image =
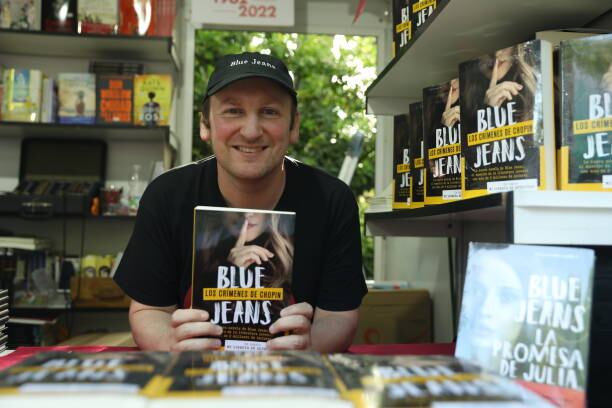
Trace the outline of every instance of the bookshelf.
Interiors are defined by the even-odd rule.
[[[534,32],[541,30],[583,26],[609,10],[611,4],[598,0],[538,0],[495,1],[485,0],[441,0],[433,14],[426,22],[423,30],[419,32],[399,56],[390,62],[366,91],[367,107],[368,113],[380,115],[389,115],[405,113],[408,104],[422,99],[422,87],[447,81],[457,75],[457,67],[459,63],[503,47],[533,39]]]

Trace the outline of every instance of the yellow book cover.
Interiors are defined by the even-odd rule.
[[[165,74],[147,74],[143,75],[135,75],[134,80],[134,124],[145,126],[159,126],[168,125],[172,102],[172,76]]]
[[[35,70],[10,68],[3,71],[3,77],[4,89],[2,103],[2,116],[4,121],[36,122],[40,122],[40,109],[42,93],[42,71]]]

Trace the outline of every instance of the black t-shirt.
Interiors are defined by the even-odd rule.
[[[285,158],[286,178],[285,188],[275,210],[296,212],[294,261],[293,268],[292,289],[296,302],[306,301],[315,307],[331,311],[345,311],[358,308],[367,290],[362,272],[362,264],[358,209],[354,196],[348,186],[333,176],[290,158]],[[137,302],[152,306],[183,306],[191,284],[192,262],[193,216],[194,206],[201,205],[227,207],[218,187],[216,157],[206,159],[170,170],[152,181],[142,196],[134,229],[114,278],[125,293]]]

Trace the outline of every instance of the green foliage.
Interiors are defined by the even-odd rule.
[[[375,123],[373,118],[364,114],[365,98],[363,93],[367,84],[372,78],[364,78],[364,73],[371,72],[373,78],[376,59],[376,43],[374,37],[345,37],[344,47],[334,47],[334,36],[273,33],[258,33],[234,31],[228,32],[198,30],[196,34],[195,52],[193,156],[195,160],[212,154],[209,144],[202,143],[199,137],[199,114],[206,84],[217,59],[225,54],[255,51],[271,54],[285,61],[293,75],[298,95],[298,109],[301,114],[300,139],[297,145],[290,147],[289,155],[335,175],[339,173],[351,137],[357,129],[365,134],[360,162],[351,182],[351,188],[359,200],[361,212],[365,207],[365,201],[360,197],[373,189],[375,158]],[[365,268],[372,271],[373,252],[371,239],[364,236],[363,244]]]

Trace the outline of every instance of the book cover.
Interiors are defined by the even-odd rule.
[[[493,372],[514,379],[549,385],[584,392],[587,381],[589,341],[594,268],[594,251],[590,249],[563,247],[498,244],[470,243],[462,301],[455,356],[472,361]]]
[[[118,0],[78,0],[77,5],[77,33],[84,33],[111,34],[117,33],[118,25]]]
[[[135,124],[146,126],[157,126],[168,125],[171,107],[172,97],[172,76],[164,74],[158,75],[154,74],[147,74],[143,75],[134,75],[134,113],[133,118]]]
[[[175,406],[191,399],[199,398],[198,403],[215,406],[235,406],[241,402],[249,406],[259,399],[265,406],[285,406],[286,403],[311,406],[317,403],[326,406],[350,406],[345,402],[341,405],[333,405],[341,402],[333,373],[326,361],[320,354],[314,352],[294,351],[270,352],[263,353],[255,352],[244,353],[211,351],[213,352],[185,352],[178,354],[163,375],[158,377],[147,390],[150,398],[150,407]]]
[[[411,6],[410,7],[411,0],[393,0],[393,33],[394,55],[399,56],[403,49],[405,49],[412,38]]]
[[[59,32],[72,33],[76,32],[77,0],[44,0],[42,6],[42,30],[46,32]]]
[[[0,405],[5,406],[35,407],[46,406],[79,407],[98,403],[102,399],[106,406],[119,406],[142,407],[146,406],[146,398],[141,395],[151,380],[167,366],[171,354],[159,352],[117,352],[83,353],[64,351],[53,351],[36,354],[0,372]]]
[[[58,73],[58,117],[59,123],[70,123],[91,124],[95,123],[96,113],[96,78],[94,74],[86,73]]]
[[[119,33],[125,35],[138,35],[142,36],[146,34],[149,29],[151,24],[154,5],[154,1],[148,0],[137,1],[131,0],[119,0]]]
[[[36,122],[40,122],[40,114],[42,94],[42,72],[38,70],[23,69],[15,68],[3,69],[3,81],[4,87],[2,105],[2,117],[4,121]]]
[[[437,0],[410,0],[412,17],[413,33],[415,34],[423,29],[423,26],[427,20],[432,14],[436,8],[437,4]]]
[[[292,303],[291,281],[294,247],[293,241],[295,213],[289,212],[270,211],[199,206],[194,209],[193,269],[192,278],[192,307],[205,310],[209,313],[211,322],[223,327],[222,344],[227,351],[249,351],[266,349],[266,341],[272,338],[269,329],[270,325],[279,318],[281,309]]]
[[[96,123],[119,124],[128,124],[132,123],[133,76],[123,75],[97,75],[96,78]]]
[[[411,189],[410,198],[411,196],[410,208],[418,208],[423,207],[424,203],[425,170],[424,165],[423,119],[422,102],[417,102],[409,105],[409,127],[410,129],[409,142],[411,173],[411,178],[410,185]]]
[[[29,30],[38,31],[41,27],[41,0],[2,0],[0,3],[0,28],[3,28],[15,30]]]
[[[552,46],[544,40],[535,40],[502,49],[490,54],[460,64],[462,147],[464,162],[462,170],[463,198],[469,198],[493,193],[523,189],[532,190],[556,189],[555,156]]]
[[[43,123],[55,123],[56,119],[57,109],[57,93],[56,82],[52,78],[44,77],[42,84],[41,120],[39,120]]]
[[[407,114],[394,115],[394,139],[393,150],[394,154],[393,171],[394,182],[393,187],[393,209],[402,209],[409,208],[411,201],[410,193],[412,188],[410,184],[411,178],[409,140],[409,122]]]
[[[612,34],[609,34],[560,42],[561,105],[561,140],[559,153],[560,189],[584,191],[612,191]]]
[[[331,354],[327,357],[337,376],[342,396],[351,401],[358,407],[411,407],[472,406],[463,404],[474,404],[480,406],[489,406],[499,402],[514,403],[516,407],[550,407],[547,403],[515,382],[494,374],[489,373],[475,364],[448,356],[368,355],[346,354]]]
[[[176,15],[176,0],[151,0],[152,8],[152,19],[146,34],[147,36],[166,37],[173,37],[174,24]]]
[[[459,84],[458,78],[445,83],[428,87],[423,89],[423,120],[425,167],[425,184],[424,201],[425,205],[439,204],[461,199],[461,136]]]

